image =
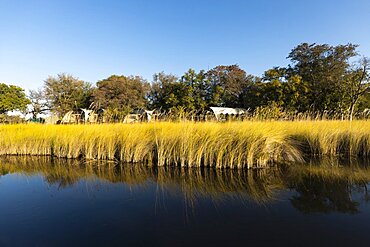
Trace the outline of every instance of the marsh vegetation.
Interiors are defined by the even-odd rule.
[[[370,154],[370,121],[307,121],[285,122],[272,121],[268,122],[246,121],[247,122],[207,123],[182,122],[178,123],[170,122],[131,124],[79,125],[39,125],[35,124],[23,125],[0,125],[0,155],[32,155],[89,160],[105,160],[161,166],[202,167],[231,168],[252,168],[265,167],[279,163],[296,162],[302,162],[311,157],[342,157],[350,159],[357,158],[367,159]]]

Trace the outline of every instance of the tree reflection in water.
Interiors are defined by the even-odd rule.
[[[365,161],[344,161],[329,159],[313,160],[306,165],[291,166],[289,170],[290,177],[285,180],[285,185],[289,188],[293,189],[296,193],[290,200],[293,206],[300,211],[304,213],[326,213],[335,212],[355,214],[359,212],[358,208],[361,201],[365,202],[369,201],[367,187],[370,180],[370,171],[367,167]],[[355,193],[358,197],[353,197]]]
[[[42,175],[49,185],[55,185],[62,189],[71,186],[80,181],[98,179],[112,183],[123,183],[128,186],[144,186],[152,181],[158,185],[159,190],[171,193],[181,192],[191,207],[199,198],[208,197],[217,200],[243,199],[257,203],[268,204],[278,199],[280,192],[288,190],[295,191],[290,199],[291,203],[295,208],[304,213],[326,213],[335,212],[355,214],[359,212],[359,206],[361,202],[369,202],[367,187],[370,180],[370,171],[367,166],[359,163],[349,162],[344,166],[334,160],[311,161],[306,164],[300,164],[283,165],[276,168],[253,170],[221,170],[206,168],[151,167],[144,166],[137,164],[122,164],[98,162],[87,163],[74,160],[67,160],[33,157],[1,157],[0,162],[0,177],[12,173],[19,173],[27,176]]]

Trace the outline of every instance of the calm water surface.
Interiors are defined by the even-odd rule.
[[[356,165],[350,165],[339,167],[331,162],[319,165],[294,166],[251,171],[224,171],[209,169],[150,168],[137,165],[85,164],[69,161],[54,161],[37,158],[9,158],[0,158],[0,246],[370,246],[370,197],[368,192],[370,173],[367,168]]]

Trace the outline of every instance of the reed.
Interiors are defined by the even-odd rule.
[[[50,156],[62,158],[77,158],[89,160],[110,160],[134,163],[139,162],[161,166],[172,165],[187,167],[245,168],[264,167],[277,163],[296,162],[302,162],[305,158],[314,156],[345,157],[357,157],[368,158],[370,154],[370,122],[366,121],[272,121],[266,122],[250,121],[221,123],[211,122],[166,122],[131,124],[73,125],[42,125],[36,124],[0,125],[0,155],[27,155]]]

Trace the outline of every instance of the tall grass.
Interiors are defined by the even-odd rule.
[[[156,123],[88,125],[40,125],[36,124],[20,125],[0,125],[0,155],[40,155],[64,158],[82,158],[88,160],[113,160],[127,162],[142,162],[159,166],[174,165],[185,167],[196,167],[205,166],[221,168],[243,168],[262,167],[281,162],[302,162],[306,157],[315,156],[339,156],[368,158],[370,154],[370,121],[335,121],[257,122],[247,121],[240,122],[216,123],[212,122],[198,123],[189,122],[177,123],[164,122]]]

